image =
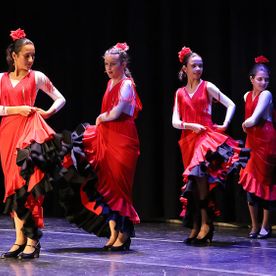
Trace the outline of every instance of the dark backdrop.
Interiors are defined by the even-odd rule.
[[[18,28],[24,29],[28,37],[36,43],[36,59],[33,69],[44,71],[67,99],[66,105],[59,113],[49,120],[50,125],[57,131],[65,129],[73,130],[80,122],[88,121],[93,124],[100,110],[101,100],[107,80],[104,70],[102,57],[106,49],[118,42],[127,42],[130,47],[129,53],[131,57],[130,69],[135,80],[144,108],[137,121],[141,144],[141,155],[138,163],[134,189],[134,203],[142,220],[176,219],[180,211],[179,197],[183,170],[178,143],[180,132],[172,127],[171,120],[174,94],[177,88],[182,85],[178,80],[177,76],[180,66],[177,53],[185,44],[201,55],[204,61],[204,69],[203,78],[214,83],[237,104],[237,109],[228,133],[236,139],[245,139],[241,129],[243,118],[243,95],[250,86],[248,72],[253,63],[254,57],[264,53],[270,60],[273,73],[276,62],[276,53],[275,12],[270,4],[254,6],[250,1],[190,1],[179,0],[171,1],[130,0],[112,1],[69,1],[62,3],[58,1],[30,1],[11,1],[8,8],[1,10],[0,25],[0,71],[6,71],[5,50],[10,42],[9,32]],[[223,221],[248,222],[248,214],[244,193],[233,177],[228,183],[226,195],[220,194]],[[51,216],[62,216],[62,211],[57,202],[57,195],[55,190],[47,198],[45,204],[45,214]],[[214,121],[221,122],[224,117],[224,109],[219,106],[214,106]],[[52,102],[41,92],[36,103],[46,107]],[[270,91],[273,91],[276,81],[275,73],[271,77]],[[3,199],[3,181],[2,179],[0,193]]]

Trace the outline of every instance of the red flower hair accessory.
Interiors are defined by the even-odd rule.
[[[255,63],[259,64],[260,63],[267,63],[270,61],[264,56],[262,55],[255,58]]]
[[[120,51],[124,52],[128,50],[129,49],[129,45],[128,47],[127,43],[123,42],[125,43],[118,43],[113,47],[119,50]]]
[[[187,47],[184,46],[181,50],[181,51],[178,52],[178,55],[180,63],[182,63],[184,59],[184,57],[188,54],[192,53],[191,49]]]
[[[15,41],[19,39],[25,38],[26,36],[25,31],[19,28],[17,30],[13,31],[10,32],[10,37],[11,37],[13,41]]]

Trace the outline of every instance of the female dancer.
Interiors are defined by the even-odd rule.
[[[61,202],[66,211],[66,217],[71,221],[87,231],[92,232],[99,236],[105,236],[109,238],[103,250],[119,251],[128,250],[134,233],[134,224],[141,222],[133,206],[132,199],[132,188],[136,167],[136,163],[140,153],[139,140],[135,123],[138,113],[143,108],[135,88],[135,84],[127,67],[128,61],[127,51],[129,47],[126,43],[118,43],[105,52],[104,57],[105,71],[109,78],[102,102],[101,113],[97,118],[95,126],[87,123],[80,125],[72,135],[73,145],[73,151],[64,159],[64,165],[69,171],[75,168],[84,179],[71,179],[60,185]],[[83,183],[79,192],[79,182]]]
[[[240,183],[247,192],[247,197],[249,210],[252,224],[252,228],[249,234],[248,238],[257,238],[264,239],[271,236],[270,213],[271,207],[275,208],[276,198],[276,131],[273,125],[273,101],[271,92],[267,90],[269,82],[269,69],[267,65],[268,60],[265,56],[260,56],[255,59],[255,64],[251,70],[249,75],[252,86],[252,90],[245,93],[244,97],[245,103],[245,120],[242,124],[242,128],[247,135],[246,142],[246,146],[251,149],[251,157],[245,168],[240,171]],[[259,206],[263,211],[263,217],[261,227],[259,227],[258,220],[258,210]]]
[[[176,91],[172,119],[172,123],[175,128],[182,130],[181,137],[179,141],[183,162],[185,170],[183,174],[184,185],[182,189],[181,201],[183,204],[183,211],[181,215],[184,217],[184,222],[187,226],[192,228],[190,235],[184,242],[190,244],[206,243],[212,241],[214,228],[213,223],[214,216],[218,211],[212,196],[211,190],[220,183],[224,183],[227,175],[234,169],[244,165],[248,157],[241,158],[242,149],[239,147],[239,143],[223,133],[227,129],[234,114],[235,108],[235,104],[212,83],[201,79],[203,68],[203,62],[200,56],[187,47],[183,47],[179,53],[179,57],[182,67],[179,74],[180,78],[187,77],[187,84]],[[212,113],[212,100],[219,102],[227,108],[225,119],[222,125],[213,124],[211,117]]]
[[[39,257],[40,247],[40,239],[43,233],[38,229],[44,227],[43,218],[42,205],[45,193],[52,189],[51,182],[49,178],[42,172],[38,166],[31,166],[32,160],[46,158],[54,160],[55,148],[55,131],[49,126],[48,126],[44,119],[48,118],[61,109],[65,103],[65,99],[57,89],[51,82],[42,72],[31,70],[35,56],[35,47],[33,42],[27,38],[23,29],[18,29],[15,31],[11,31],[10,37],[14,40],[8,47],[6,53],[6,57],[9,68],[7,72],[0,74],[0,114],[2,118],[0,129],[0,150],[2,166],[5,180],[5,193],[4,202],[6,203],[5,212],[10,213],[13,218],[16,232],[16,239],[10,250],[2,255],[2,258],[15,258],[28,259]],[[38,90],[45,92],[54,102],[48,110],[44,110],[34,106]],[[40,154],[44,151],[44,157]]]

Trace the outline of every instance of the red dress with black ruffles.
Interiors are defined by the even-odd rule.
[[[251,149],[251,153],[250,158],[245,168],[241,170],[239,183],[243,186],[244,190],[264,200],[272,201],[276,201],[276,131],[272,122],[262,119],[261,119],[258,124],[247,129],[246,146]],[[245,119],[249,118],[253,113],[257,105],[259,98],[259,94],[253,101],[252,96],[252,91],[246,96],[245,111]]]
[[[37,166],[33,167],[31,172],[27,175],[22,175],[21,168],[17,163],[24,163],[24,157],[19,157],[18,153],[22,150],[25,156],[28,156],[28,147],[33,143],[37,143],[42,144],[52,138],[55,133],[53,129],[46,123],[40,114],[36,112],[29,116],[13,115],[2,117],[0,129],[0,146],[1,162],[5,180],[5,191],[4,202],[6,202],[6,211],[11,212],[15,211],[20,218],[26,220],[23,229],[26,235],[32,238],[39,238],[40,234],[37,232],[36,227],[40,228],[44,226],[43,221],[42,205],[45,191],[50,188],[45,182],[45,174]],[[16,106],[25,105],[34,106],[37,93],[36,90],[35,75],[34,71],[30,71],[14,88],[12,85],[8,73],[4,73],[1,79],[0,86],[0,92],[1,98],[0,105],[7,106]]]
[[[206,85],[207,81],[202,81],[197,90],[191,99],[185,87],[179,88],[176,94],[177,96],[178,108],[181,121],[200,124],[208,128],[199,134],[187,129],[182,130],[181,136],[179,143],[184,167],[183,178],[184,185],[182,188],[182,192],[180,200],[183,205],[183,210],[180,217],[185,217],[188,213],[192,212],[189,208],[189,200],[192,200],[189,194],[192,190],[193,177],[207,177],[210,191],[220,183],[224,184],[228,174],[235,169],[239,169],[240,166],[244,166],[247,161],[248,157],[243,156],[244,149],[241,148],[241,142],[235,140],[223,133],[216,131],[213,125],[211,116],[208,112],[208,108],[210,104]]]
[[[120,230],[124,231],[127,225],[140,223],[140,219],[133,205],[132,198],[132,190],[137,161],[140,154],[140,145],[135,120],[142,106],[134,85],[132,84],[134,92],[131,98],[127,99],[120,98],[120,90],[125,80],[123,80],[110,89],[110,80],[102,101],[101,113],[108,112],[117,105],[119,100],[127,101],[134,109],[133,116],[122,113],[116,120],[101,123],[97,126],[86,123],[78,127],[76,131],[72,133],[73,147],[72,153],[64,159],[64,166],[70,170],[72,161],[80,174],[87,177],[81,182],[80,199],[78,199],[74,185],[68,181],[72,194],[66,192],[67,186],[62,193],[72,197],[70,202],[74,201],[74,207],[67,205],[68,197],[64,195],[65,200],[60,200],[65,209],[65,214],[69,221],[76,224],[80,227],[99,236],[109,236],[108,220],[113,218],[114,215],[120,218],[116,223]],[[131,229],[130,235],[134,235]],[[84,208],[77,206],[81,204]],[[88,162],[89,168],[85,163]]]

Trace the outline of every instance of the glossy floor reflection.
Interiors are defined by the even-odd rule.
[[[248,229],[242,228],[233,228],[216,226],[213,244],[206,246],[187,246],[182,241],[188,232],[181,224],[173,223],[142,223],[136,226],[136,238],[132,238],[131,250],[126,252],[105,252],[100,249],[105,244],[106,239],[90,235],[59,218],[45,218],[45,224],[44,235],[41,240],[42,248],[40,258],[32,260],[16,260],[0,259],[0,275],[30,276],[35,275],[117,275],[174,275],[204,275],[276,275],[275,261],[276,257],[276,236],[266,240],[251,240],[247,239]],[[0,254],[6,251],[14,241],[14,231],[9,217],[0,215]]]

